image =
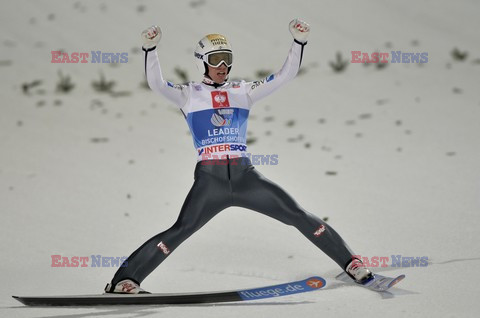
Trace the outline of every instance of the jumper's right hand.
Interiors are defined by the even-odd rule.
[[[143,42],[143,48],[148,49],[152,48],[157,46],[160,41],[162,34],[160,27],[156,26],[151,26],[151,27],[145,30],[141,33],[142,40]]]
[[[299,19],[295,19],[290,22],[289,27],[290,32],[294,38],[296,40],[302,43],[306,43],[307,41],[308,36],[310,32],[310,25],[307,23]]]

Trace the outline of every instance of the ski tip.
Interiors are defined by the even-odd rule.
[[[12,298],[21,303],[26,305],[24,298],[21,296],[12,296]]]
[[[406,276],[402,274],[402,275],[397,276],[388,286],[388,288],[390,288],[398,283],[403,280]]]

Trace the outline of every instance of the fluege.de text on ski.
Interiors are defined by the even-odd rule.
[[[104,52],[97,50],[98,51],[82,52],[73,52],[70,54],[65,52],[59,51],[51,51],[51,63],[128,63],[128,53],[126,52],[115,53],[109,52]]]

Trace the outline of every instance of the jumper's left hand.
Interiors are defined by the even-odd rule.
[[[303,43],[306,43],[310,31],[310,27],[309,24],[299,19],[295,19],[290,22],[289,27],[290,32],[296,41]]]

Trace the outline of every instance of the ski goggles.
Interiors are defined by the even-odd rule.
[[[209,65],[213,67],[218,67],[223,63],[225,63],[228,67],[232,66],[233,60],[233,56],[231,52],[225,51],[221,51],[219,52],[212,52],[205,55],[203,60]]]

